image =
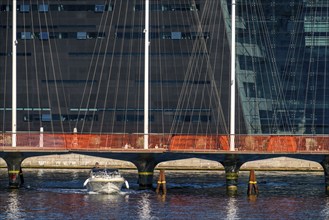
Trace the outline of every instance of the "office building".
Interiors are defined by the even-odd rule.
[[[40,127],[49,132],[72,132],[74,128],[83,133],[143,133],[144,109],[144,53],[145,5],[143,0],[83,0],[79,1],[61,0],[30,1],[17,0],[17,131],[39,131]],[[280,0],[258,1],[237,0],[236,5],[236,112],[236,133],[241,134],[323,134],[328,133],[328,122],[329,98],[326,87],[326,63],[328,39],[328,13],[329,4],[325,1],[298,0],[286,1]],[[228,134],[230,110],[231,6],[231,0],[165,0],[161,1],[150,1],[150,22],[149,109],[149,133]],[[12,1],[1,0],[0,11],[1,26],[0,39],[0,94],[1,98],[0,111],[2,131],[11,131],[11,65]]]

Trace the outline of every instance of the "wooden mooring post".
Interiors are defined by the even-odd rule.
[[[166,185],[165,174],[164,170],[160,170],[160,172],[157,184],[156,193],[159,194],[160,192],[160,190],[162,190],[162,194],[165,195],[166,195],[167,190],[166,189]]]
[[[255,174],[254,170],[250,170],[249,180],[248,187],[248,193],[247,191],[248,196],[257,196],[259,192],[259,191],[257,183]]]

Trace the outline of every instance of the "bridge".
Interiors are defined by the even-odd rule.
[[[236,135],[268,133],[329,134],[328,78],[326,42],[319,38],[309,38],[323,32],[321,28],[322,18],[312,19],[323,4],[312,4],[302,1],[297,4],[256,4],[252,2],[219,1],[213,0],[182,4],[178,1],[164,4],[140,1],[133,4],[128,1],[122,1],[118,4],[91,4],[81,7],[84,1],[74,3],[26,4],[14,2],[2,5],[3,32],[1,48],[0,71],[2,75],[0,95],[4,98],[0,109],[2,132],[13,131],[0,134],[0,155],[7,163],[10,187],[19,187],[21,163],[25,158],[42,155],[75,153],[130,161],[138,168],[140,188],[152,186],[153,170],[159,162],[195,157],[217,161],[225,167],[227,190],[236,193],[239,168],[246,162],[282,156],[316,161],[324,167],[326,191],[329,191],[329,135]],[[32,132],[41,128],[54,133]],[[72,128],[78,129],[82,133],[68,133]],[[12,50],[7,48],[11,40]],[[107,31],[101,32],[98,26]],[[161,19],[164,13],[169,15]],[[234,9],[238,6],[237,15]]]
[[[0,157],[6,161],[8,169],[9,187],[20,187],[20,182],[19,173],[21,169],[21,163],[24,159],[29,157],[56,154],[66,154],[73,153],[92,156],[130,161],[138,168],[138,181],[140,188],[148,188],[152,187],[154,168],[161,162],[181,159],[196,158],[206,159],[216,161],[223,165],[226,173],[226,183],[228,192],[233,193],[237,192],[238,174],[240,167],[247,162],[284,156],[291,158],[308,160],[317,162],[321,164],[324,170],[325,178],[325,189],[329,193],[329,135],[235,135],[235,147],[234,151],[229,151],[229,135],[193,135],[171,134],[148,134],[149,144],[148,149],[144,149],[144,134],[86,134],[72,133],[68,134],[42,133],[27,132],[29,133],[15,133],[16,141],[16,146],[12,146],[11,142],[13,134],[9,133],[2,133],[0,137]]]

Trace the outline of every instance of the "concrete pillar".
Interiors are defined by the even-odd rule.
[[[325,184],[325,191],[328,196],[329,194],[329,156],[325,156],[324,160],[321,163],[322,166],[324,170]]]
[[[238,186],[237,188],[238,182],[238,178],[239,170],[242,165],[243,164],[239,161],[237,156],[235,155],[228,155],[225,159],[225,160],[220,163],[224,166],[226,177],[226,182],[227,194],[230,195],[236,195],[238,191]]]
[[[153,188],[153,177],[154,169],[157,164],[154,159],[149,158],[145,158],[137,161],[133,161],[133,162],[136,166],[138,170],[138,179],[139,189],[149,189]]]
[[[9,188],[17,188],[21,187],[24,183],[23,173],[22,172],[21,163],[23,160],[23,159],[20,153],[11,153],[5,156],[4,159],[5,160],[7,164],[8,172]]]

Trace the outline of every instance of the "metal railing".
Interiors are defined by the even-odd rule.
[[[16,149],[30,149],[47,150],[51,149],[58,150],[120,150],[124,151],[135,150],[140,150],[144,149],[144,134],[80,134],[72,133],[68,134],[46,133],[16,133]],[[318,152],[329,151],[329,135],[235,135],[235,151],[258,152]],[[153,134],[149,134],[149,150],[161,149],[167,151],[229,151],[229,135],[197,135]],[[0,136],[0,147],[5,148],[12,147],[12,133],[2,133]]]

